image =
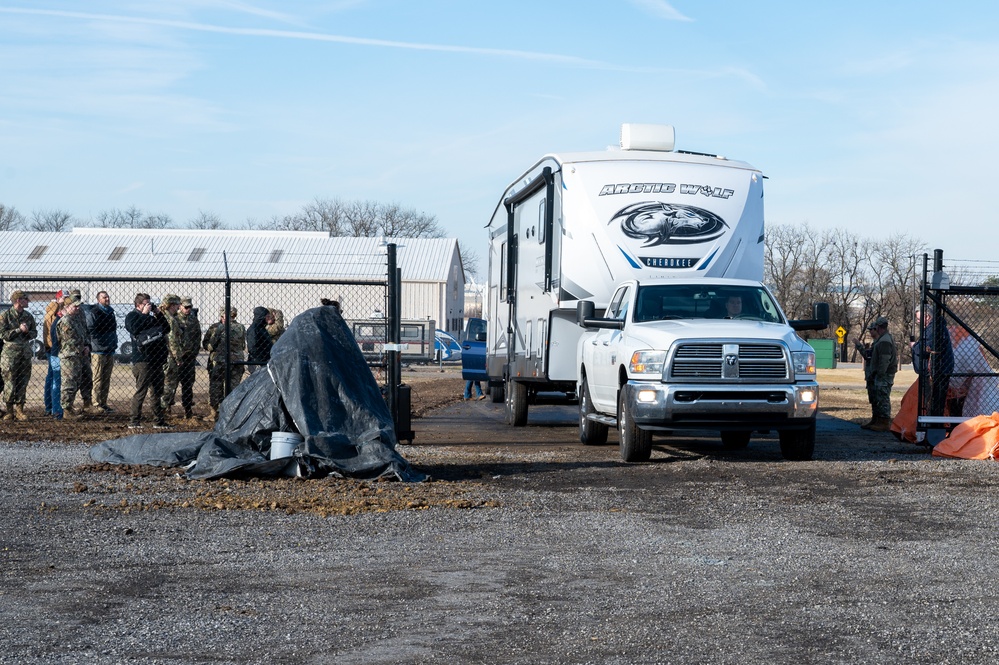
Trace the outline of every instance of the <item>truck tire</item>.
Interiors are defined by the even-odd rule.
[[[751,436],[751,431],[721,431],[721,438],[724,450],[739,450],[744,449],[748,446]]]
[[[507,424],[516,427],[521,427],[526,425],[528,412],[527,395],[527,387],[525,383],[512,380],[508,380],[506,387],[506,414]]]
[[[651,455],[651,433],[638,427],[632,419],[631,408],[625,399],[625,393],[622,389],[619,393],[618,404],[618,424],[620,443],[620,452],[623,461],[632,463],[637,462],[645,462],[649,460]]]
[[[608,426],[588,419],[587,415],[594,412],[590,397],[587,380],[584,375],[582,385],[579,395],[579,434],[581,443],[585,445],[602,445],[607,442],[608,434]]]
[[[779,431],[780,449],[784,459],[792,461],[804,461],[812,459],[814,450],[816,428],[814,419],[806,430],[785,430]]]
[[[505,392],[503,384],[489,386],[491,387],[489,392],[492,403],[500,403],[504,402],[505,396]]]

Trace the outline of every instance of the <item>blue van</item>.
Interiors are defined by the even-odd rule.
[[[488,382],[488,376],[486,370],[486,338],[487,324],[486,320],[479,318],[469,318],[461,341],[462,353],[462,379]]]

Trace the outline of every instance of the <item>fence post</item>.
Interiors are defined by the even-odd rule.
[[[225,274],[224,299],[224,306],[225,310],[224,319],[224,353],[225,357],[224,366],[223,389],[223,400],[227,397],[230,391],[231,360],[230,347],[230,331],[231,307],[231,282],[228,268],[226,252],[223,252],[223,258]]]
[[[386,320],[387,348],[386,359],[387,401],[394,423],[398,422],[398,384],[399,346],[401,335],[401,328],[396,316],[398,295],[396,291],[397,247],[396,243],[388,243],[386,248],[387,258],[387,287]]]

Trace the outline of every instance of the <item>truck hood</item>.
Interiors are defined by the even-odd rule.
[[[742,320],[684,319],[630,324],[627,333],[635,348],[641,347],[666,350],[678,339],[690,340],[695,339],[745,340],[756,342],[766,341],[783,342],[792,351],[812,350],[810,346],[799,337],[795,331],[785,324]]]

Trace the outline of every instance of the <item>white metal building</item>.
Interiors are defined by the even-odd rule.
[[[267,295],[261,298],[259,287],[254,302],[233,302],[246,313],[256,304],[281,305],[288,319],[317,303],[294,302],[281,280],[385,281],[387,275],[385,244],[392,241],[398,245],[397,262],[402,278],[402,319],[433,319],[439,328],[451,331],[461,330],[464,313],[464,275],[456,239],[330,237],[327,233],[239,230],[150,230],[77,228],[69,232],[0,232],[0,297],[6,299],[11,291],[18,288],[42,294],[54,291],[53,284],[65,281],[60,287],[81,289],[85,302],[93,302],[98,291],[107,290],[115,303],[131,303],[135,289],[135,282],[106,280],[177,279],[155,284],[158,290],[193,296],[196,306],[217,306],[220,286],[216,281],[228,275],[233,279],[272,280],[262,287]],[[345,318],[366,318],[374,312],[344,312]],[[336,292],[325,296],[350,303],[348,294]]]

